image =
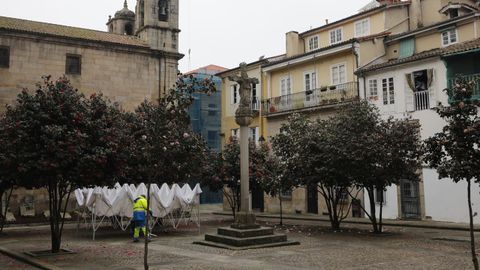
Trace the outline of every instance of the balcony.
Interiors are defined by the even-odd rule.
[[[415,111],[418,111],[430,109],[430,94],[428,90],[424,90],[426,91],[418,91],[414,92],[414,101]]]
[[[356,82],[350,82],[348,83],[325,87],[320,88],[313,90],[272,98],[262,101],[263,110],[262,113],[266,116],[274,116],[296,111],[310,110],[335,106],[339,104],[352,101],[358,99],[358,86]]]

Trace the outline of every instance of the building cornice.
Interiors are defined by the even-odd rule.
[[[339,46],[332,46],[328,47],[305,54],[287,59],[281,61],[268,64],[263,66],[263,72],[269,72],[274,70],[283,68],[289,66],[298,64],[309,61],[314,59],[331,55],[337,53],[354,49],[355,39],[345,43]]]

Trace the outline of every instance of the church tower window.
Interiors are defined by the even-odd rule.
[[[168,21],[168,0],[159,0],[158,3],[158,8],[159,6],[158,12],[159,20],[162,21]]]
[[[125,30],[124,32],[126,32],[123,34],[128,35],[133,35],[133,28],[132,24],[129,23],[125,25]]]

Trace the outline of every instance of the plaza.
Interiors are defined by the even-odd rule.
[[[214,232],[217,227],[229,225],[232,219],[227,216],[213,214],[209,211],[202,213],[201,235],[195,226],[184,226],[175,231],[170,229],[155,231],[156,236],[149,246],[149,257],[150,269],[161,270],[187,269],[208,270],[261,269],[265,270],[276,269],[392,269],[466,269],[470,267],[468,232],[464,230],[422,228],[387,226],[384,235],[377,236],[370,233],[370,226],[359,224],[344,224],[341,231],[331,231],[326,221],[287,220],[284,227],[278,226],[278,219],[260,218],[260,223],[267,226],[276,226],[276,232],[287,233],[290,239],[300,241],[300,245],[275,248],[237,251],[194,245],[193,241],[202,239],[203,234]],[[143,269],[143,244],[131,244],[131,238],[128,232],[113,231],[105,226],[98,232],[96,241],[92,241],[90,233],[84,230],[77,232],[75,224],[69,224],[66,228],[63,248],[73,250],[75,254],[49,257],[35,259],[54,269],[101,269],[124,270]],[[47,225],[37,227],[23,227],[6,229],[6,235],[0,239],[2,249],[18,253],[49,248],[49,233]],[[3,253],[0,257],[0,269],[39,269],[7,256]],[[445,229],[454,224],[444,223]]]

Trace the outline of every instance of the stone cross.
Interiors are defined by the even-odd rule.
[[[240,127],[240,153],[241,191],[241,197],[240,202],[241,206],[239,214],[237,212],[235,223],[231,226],[241,229],[256,228],[259,226],[255,224],[255,216],[252,212],[250,206],[249,177],[249,126],[252,122],[253,118],[253,113],[251,108],[252,104],[251,99],[252,84],[258,84],[258,78],[249,78],[247,74],[247,63],[240,63],[240,76],[234,75],[228,77],[228,80],[236,82],[239,86],[240,98],[240,103],[235,115],[236,122]]]

